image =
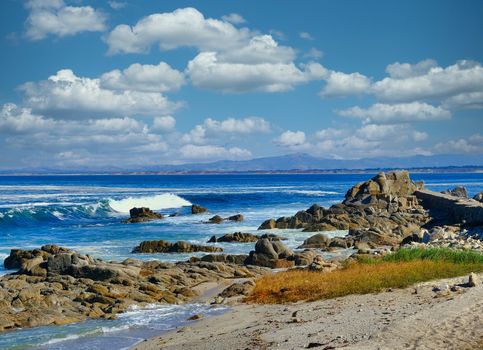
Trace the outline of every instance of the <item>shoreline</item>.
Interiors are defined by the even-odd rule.
[[[189,325],[141,342],[131,347],[130,350],[183,349],[209,350],[224,349],[301,349],[311,347],[325,349],[404,349],[408,348],[429,349],[476,349],[483,344],[483,333],[480,328],[483,321],[483,284],[471,288],[464,285],[468,280],[467,276],[425,282],[403,289],[396,289],[375,294],[355,295],[332,299],[309,302],[302,302],[279,305],[238,304],[233,306],[231,310],[221,315],[201,319]],[[444,289],[446,285],[455,285],[454,290]]]

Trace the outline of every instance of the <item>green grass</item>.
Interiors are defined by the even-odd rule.
[[[440,261],[451,262],[457,264],[483,264],[483,253],[472,250],[463,251],[461,250],[456,250],[448,248],[431,248],[427,249],[423,248],[404,248],[378,259],[376,258],[366,258],[359,261],[363,263],[398,262],[404,262],[418,260],[423,260]]]
[[[402,249],[391,255],[377,259],[369,259],[349,264],[342,269],[327,273],[315,272],[303,270],[293,270],[267,275],[257,280],[253,293],[246,300],[257,303],[281,303],[301,301],[308,301],[338,297],[353,294],[363,294],[379,292],[389,288],[404,288],[419,282],[465,275],[471,272],[483,272],[483,254],[472,251],[458,251],[437,248],[439,249]]]

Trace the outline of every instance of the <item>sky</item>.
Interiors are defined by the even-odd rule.
[[[0,5],[0,169],[108,167],[127,167],[214,161],[223,159],[238,160],[300,152],[323,158],[344,159],[449,154],[483,154],[483,1],[351,1],[207,0],[203,1],[97,0],[1,0]]]

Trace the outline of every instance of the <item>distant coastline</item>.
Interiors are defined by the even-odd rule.
[[[389,168],[341,169],[304,169],[282,170],[258,170],[236,171],[215,170],[169,171],[127,171],[105,172],[81,172],[77,171],[69,172],[62,171],[57,172],[53,171],[49,172],[10,172],[8,171],[0,172],[0,176],[136,176],[144,175],[148,176],[177,175],[267,175],[290,174],[371,174],[383,171],[399,170],[403,168],[388,167]],[[407,168],[412,173],[479,173],[483,172],[483,166],[448,166],[446,167],[427,167]]]

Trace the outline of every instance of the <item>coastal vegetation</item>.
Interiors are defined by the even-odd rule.
[[[365,258],[348,264],[340,270],[324,273],[298,269],[266,275],[256,281],[256,285],[252,294],[248,297],[246,301],[257,303],[282,303],[302,301],[310,301],[340,297],[352,294],[364,294],[380,292],[389,288],[404,288],[420,282],[465,275],[471,272],[483,272],[483,254],[475,251],[454,251],[450,249],[429,249],[414,248],[410,249],[401,249],[395,253],[382,258]]]

